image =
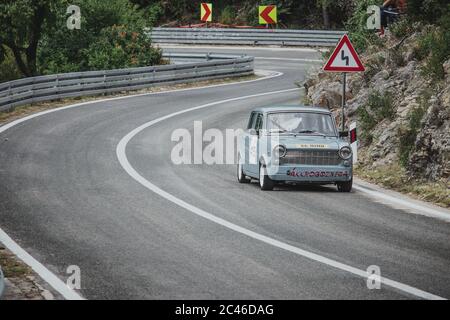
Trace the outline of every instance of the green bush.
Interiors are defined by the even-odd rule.
[[[412,110],[408,116],[408,121],[407,126],[399,129],[400,144],[399,147],[399,159],[400,163],[403,167],[407,166],[411,153],[414,148],[416,139],[418,134],[422,127],[422,120],[428,108],[427,104],[430,97],[430,93],[423,93],[421,100],[420,105]]]
[[[393,120],[395,116],[395,111],[393,107],[393,98],[392,93],[388,92],[382,94],[376,91],[369,94],[368,105],[376,120],[379,121],[386,119]]]
[[[425,32],[418,40],[417,45],[414,49],[414,54],[416,59],[420,61],[421,61],[428,57],[431,53],[434,41],[434,32]]]
[[[448,14],[449,7],[448,0],[408,0],[408,4],[407,11],[408,15],[413,19],[417,21],[421,21],[428,24],[433,24],[439,21],[444,15]]]
[[[445,77],[443,66],[444,62],[450,58],[450,4],[447,11],[445,15],[444,13],[435,25],[427,26],[427,29],[422,34],[414,51],[415,57],[420,61],[424,60],[425,63],[422,69],[423,75],[433,80],[440,81]]]
[[[371,131],[375,128],[378,123],[385,119],[393,120],[396,113],[393,107],[393,98],[391,93],[389,92],[382,94],[380,92],[374,91],[369,96],[367,104],[359,107],[357,111],[357,114],[361,129],[362,132],[361,137],[363,141],[370,143],[372,139]]]
[[[377,123],[374,119],[372,115],[370,114],[369,113],[366,106],[362,106],[357,109],[357,114],[359,123],[361,130],[360,136],[362,141],[367,143],[371,143],[373,139],[373,134],[372,136],[371,130],[375,127]]]
[[[85,52],[88,59],[88,65],[91,70],[99,70],[123,68],[128,67],[149,66],[161,60],[161,51],[153,48],[147,36],[143,33],[139,33],[129,29],[125,26],[112,26],[102,30],[99,40],[91,44]]]
[[[444,74],[443,63],[450,58],[450,13],[442,18],[436,31],[432,34],[430,39],[428,40],[430,44],[430,53],[422,70],[425,75],[435,80],[439,80],[444,78],[445,72]]]
[[[230,25],[235,23],[236,13],[234,7],[230,6],[226,6],[222,11],[219,19],[220,23]]]
[[[389,27],[390,32],[396,37],[398,38],[402,38],[408,35],[412,32],[411,23],[412,22],[408,19],[406,18],[402,18],[397,21],[391,25]]]
[[[1,63],[0,64],[0,82],[4,82],[13,80],[18,79],[21,77],[21,72],[18,70],[17,65],[13,56],[9,49],[6,48],[0,45],[0,54],[2,54],[4,59],[0,59]]]
[[[139,10],[126,0],[72,0],[73,4],[79,5],[82,11],[81,30],[66,30],[66,15],[59,15],[53,28],[41,40],[38,52],[38,65],[40,73],[46,74],[116,68],[153,65],[160,62],[161,52],[157,49],[151,47],[151,39],[145,35],[144,28],[151,25],[158,17],[161,9],[158,5]],[[61,7],[60,11],[65,13],[65,8]]]

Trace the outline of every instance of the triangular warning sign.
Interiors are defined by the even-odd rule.
[[[348,36],[344,35],[340,40],[333,53],[330,57],[323,70],[333,72],[359,72],[366,71]]]

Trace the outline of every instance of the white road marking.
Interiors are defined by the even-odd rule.
[[[0,242],[2,243],[21,260],[33,269],[38,275],[58,292],[67,300],[85,300],[80,295],[71,289],[61,280],[54,274],[39,262],[35,259],[23,249],[14,241],[0,228]]]
[[[358,184],[357,184],[352,187],[359,191],[367,194],[376,200],[380,200],[384,203],[392,205],[397,206],[402,209],[410,210],[414,213],[431,217],[450,222],[450,215],[445,209],[439,210],[423,205],[417,202],[415,204],[413,201],[404,199],[397,197],[391,196],[385,193],[370,189]]]
[[[72,290],[61,280],[53,273],[29,254],[13,240],[0,228],[0,242],[20,259],[34,270],[38,275],[67,300],[80,300],[84,299],[79,294]],[[54,109],[44,111],[21,118],[6,124],[0,127],[0,134],[11,128],[31,119],[55,112],[83,106],[91,104],[130,98],[141,96],[147,96],[164,94],[196,90],[205,89],[224,86],[237,85],[265,80],[278,77],[284,75],[281,72],[258,70],[259,73],[266,74],[264,77],[257,79],[231,83],[212,85],[194,88],[179,89],[150,93],[144,93],[112,98],[102,99],[80,103]]]
[[[269,95],[281,94],[294,91],[299,89],[284,90],[251,95],[241,97],[218,101],[172,113],[148,122],[133,130],[121,139],[116,149],[116,153],[119,161],[124,170],[136,181],[151,191],[171,202],[201,217],[234,231],[278,248],[291,252],[309,259],[358,276],[364,278],[368,278],[367,271],[350,266],[314,253],[299,248],[255,232],[218,217],[186,202],[161,189],[140,175],[130,164],[126,155],[126,148],[128,143],[139,133],[148,128],[165,120],[190,112],[231,102]],[[384,277],[382,277],[380,282],[386,285],[397,289],[420,298],[434,300],[446,300],[444,298],[422,290]]]

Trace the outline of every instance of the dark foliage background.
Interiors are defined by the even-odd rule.
[[[153,65],[161,62],[161,52],[152,46],[151,41],[146,35],[146,28],[163,25],[172,26],[200,23],[200,4],[202,0],[70,0],[30,0],[0,0],[0,82],[27,76],[65,72]],[[367,16],[366,9],[369,4],[382,4],[381,0],[210,0],[213,5],[213,21],[233,25],[258,25],[257,15],[258,5],[274,4],[278,6],[279,28],[328,29],[346,29],[360,52],[368,46],[381,43],[379,38],[374,32],[365,30]],[[395,32],[408,32],[409,26],[418,23],[435,25],[437,29],[422,41],[420,56],[430,61],[428,73],[441,74],[442,69],[439,63],[449,56],[449,29],[450,21],[448,0],[408,0],[408,15]],[[66,27],[66,9],[70,3],[80,6],[82,13],[82,29],[69,31]]]

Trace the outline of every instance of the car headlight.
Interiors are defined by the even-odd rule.
[[[286,156],[286,151],[287,153],[286,147],[282,145],[277,145],[273,150],[273,156],[276,158],[282,158]]]
[[[342,159],[347,160],[351,158],[352,156],[352,149],[346,145],[339,150],[339,155]]]

